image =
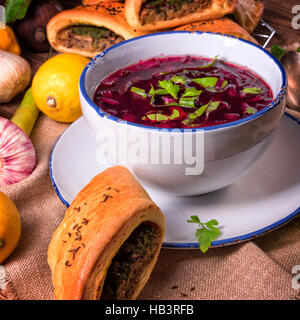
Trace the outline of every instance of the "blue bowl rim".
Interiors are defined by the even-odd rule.
[[[287,76],[284,68],[278,59],[265,49],[256,44],[244,39],[238,38],[234,36],[213,32],[189,31],[168,31],[164,32],[154,33],[137,37],[123,41],[110,47],[97,55],[86,65],[80,77],[79,84],[79,88],[80,92],[90,107],[91,107],[102,117],[120,123],[125,123],[129,125],[141,128],[162,131],[160,130],[171,131],[175,128],[165,128],[148,126],[127,121],[121,119],[101,110],[92,100],[88,95],[85,88],[85,80],[87,71],[100,59],[102,58],[111,51],[128,43],[137,41],[141,39],[165,35],[176,34],[180,33],[193,35],[195,34],[200,35],[204,34],[209,35],[216,35],[224,37],[232,38],[238,41],[247,43],[248,45],[252,46],[265,53],[268,57],[272,59],[278,67],[281,73],[282,79],[282,84],[279,92],[272,102],[256,113],[245,118],[223,124],[213,126],[196,128],[190,129],[176,128],[176,130],[180,130],[180,132],[197,131],[208,131],[231,127],[237,125],[253,120],[269,111],[278,105],[286,93],[287,87]]]

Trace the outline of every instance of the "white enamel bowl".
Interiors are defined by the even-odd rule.
[[[227,61],[240,66],[244,66],[255,72],[269,84],[275,97],[273,102],[257,113],[246,118],[223,125],[185,131],[180,129],[176,133],[168,131],[162,134],[171,137],[182,137],[186,143],[195,149],[200,142],[204,144],[203,154],[199,155],[199,164],[203,160],[203,172],[198,174],[186,175],[186,163],[179,164],[175,162],[152,164],[147,161],[143,163],[130,159],[125,163],[143,183],[147,187],[172,195],[183,196],[190,196],[202,194],[220,189],[232,183],[243,174],[249,171],[266,150],[278,125],[286,104],[286,89],[287,83],[285,71],[279,61],[264,49],[250,42],[232,37],[214,33],[188,32],[169,32],[153,34],[125,41],[110,48],[93,59],[83,71],[80,81],[80,96],[84,118],[99,142],[100,154],[103,147],[102,133],[112,132],[114,136],[119,137],[125,128],[129,136],[144,139],[161,134],[156,128],[121,121],[117,118],[106,113],[93,103],[93,98],[96,88],[100,81],[110,74],[119,69],[146,59],[162,55],[191,55],[212,58],[218,55],[220,59]],[[167,153],[171,159],[183,159],[184,155],[182,149],[172,146],[169,150],[161,151]],[[127,152],[135,142],[125,143],[119,140],[110,148],[116,148],[120,147]]]

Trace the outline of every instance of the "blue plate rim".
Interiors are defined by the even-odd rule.
[[[211,247],[219,247],[226,246],[252,240],[264,234],[271,232],[287,223],[296,217],[300,212],[300,205],[296,210],[287,216],[265,227],[249,233],[242,235],[221,240],[216,240],[212,242]],[[64,131],[59,137],[56,142],[51,152],[49,161],[50,177],[53,187],[57,195],[62,202],[68,208],[70,205],[66,199],[64,199],[57,186],[54,179],[52,163],[53,161],[53,155],[57,144],[62,137],[72,126],[72,125],[67,128]],[[173,249],[194,249],[199,248],[199,244],[196,242],[183,243],[171,242],[163,242],[162,248]],[[285,116],[291,119],[299,125],[300,125],[300,121],[289,113],[285,112]],[[80,120],[84,120],[84,118],[82,117],[77,120],[74,123]]]

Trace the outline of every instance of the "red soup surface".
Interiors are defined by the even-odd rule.
[[[191,56],[175,56],[170,57],[159,57],[146,60],[119,70],[110,75],[99,84],[95,93],[94,102],[105,112],[124,120],[148,126],[171,128],[189,128],[213,126],[235,121],[256,113],[272,101],[273,97],[271,89],[259,76],[248,70],[217,59],[212,60]]]

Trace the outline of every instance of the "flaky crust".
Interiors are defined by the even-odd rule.
[[[180,18],[175,18],[171,20],[158,21],[154,23],[142,25],[139,17],[140,11],[145,0],[125,0],[125,12],[126,18],[130,26],[138,30],[153,30],[171,28],[190,23],[202,20],[207,20],[216,19],[220,18],[225,15],[233,12],[235,5],[237,0],[213,0],[211,5],[209,8],[202,10],[197,10],[197,11]]]
[[[235,9],[233,13],[235,20],[246,30],[250,33],[252,33],[258,24],[260,19],[261,19],[263,14],[264,8],[264,6],[262,2],[254,0],[238,0]]]
[[[53,235],[48,252],[48,262],[52,272],[52,281],[55,289],[54,294],[55,298],[61,300],[96,300],[100,298],[108,267],[119,249],[135,228],[143,222],[150,221],[158,226],[161,233],[160,245],[151,262],[143,271],[141,279],[131,299],[135,299],[147,281],[157,259],[165,230],[165,217],[143,188],[125,167],[111,167],[93,178],[89,184],[81,190],[67,210],[64,219]]]
[[[198,22],[182,26],[174,30],[177,31],[197,31],[212,32],[216,32],[235,36],[252,42],[258,44],[258,43],[249,33],[236,23],[230,19],[228,18],[222,18],[222,19],[206,21]]]
[[[118,35],[122,36],[125,40],[145,34],[143,33],[132,29],[126,21],[124,13],[124,4],[116,1],[107,2],[102,2],[97,5],[80,6],[73,9],[63,11],[54,16],[49,22],[47,26],[47,33],[48,39],[52,47],[59,52],[74,53],[80,54],[89,57],[93,57],[100,52],[96,51],[93,52],[75,48],[68,48],[62,45],[57,39],[58,33],[62,30],[72,25],[85,24],[101,27],[105,27]]]

